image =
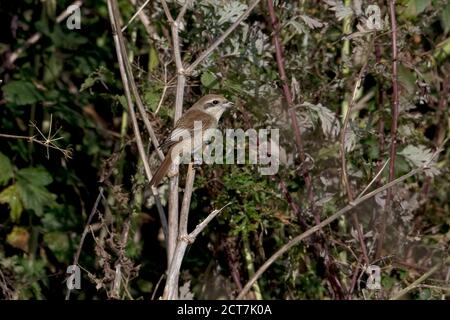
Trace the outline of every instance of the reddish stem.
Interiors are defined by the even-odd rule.
[[[398,115],[399,111],[398,107],[399,103],[398,76],[398,65],[397,60],[398,56],[397,39],[397,26],[395,10],[395,0],[389,0],[389,11],[391,23],[391,30],[392,68],[392,85],[393,91],[391,113],[392,118],[391,127],[391,139],[390,152],[389,175],[388,183],[389,182],[393,181],[395,177],[395,165],[397,145],[397,141]],[[386,228],[386,212],[391,209],[392,194],[392,190],[390,187],[387,191],[386,201],[379,232],[379,236],[376,253],[377,260],[381,256],[382,252]]]

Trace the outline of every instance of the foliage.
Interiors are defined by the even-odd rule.
[[[92,208],[94,213],[78,263],[82,268],[82,290],[72,292],[72,299],[147,299],[161,295],[160,277],[166,270],[165,246],[158,213],[139,159],[120,76],[105,2],[89,0],[83,2],[81,29],[71,30],[55,19],[72,1],[26,1],[0,3],[0,53],[2,58],[0,90],[0,273],[0,297],[11,299],[62,299],[66,293],[65,279],[67,266],[72,264]],[[355,197],[366,188],[390,157],[391,134],[392,78],[391,20],[385,1],[275,1],[286,71],[306,154],[305,161],[300,161],[283,93],[272,40],[273,32],[265,1],[188,77],[184,107],[188,107],[205,93],[222,93],[238,106],[221,121],[221,128],[275,128],[280,130],[280,171],[274,176],[261,176],[254,164],[201,166],[197,171],[190,211],[190,230],[211,211],[231,203],[204,231],[187,252],[180,281],[181,296],[189,299],[232,298],[258,268],[283,244],[346,205],[350,201],[342,180],[341,133],[345,129],[344,144],[347,173]],[[387,193],[380,193],[291,250],[275,262],[257,283],[264,299],[374,299],[390,297],[448,255],[450,225],[449,194],[448,108],[450,77],[450,2],[442,0],[397,0],[399,113],[395,177],[427,163],[426,175],[417,175],[393,187],[393,208],[386,217],[386,239],[382,257],[376,257],[379,218],[384,211]],[[160,141],[172,128],[176,71],[172,55],[170,28],[159,0],[150,2],[143,12],[151,21],[147,27],[137,17],[124,32],[135,78],[152,125]],[[248,8],[247,0],[198,1],[187,10],[180,36],[186,65],[193,61]],[[426,280],[430,287],[411,290],[409,299],[438,299],[449,294],[443,271]],[[367,290],[362,248],[356,228],[360,226],[370,262],[381,267],[382,291]],[[126,23],[143,1],[119,0],[120,12]],[[113,290],[116,264],[123,265],[121,290]],[[387,183],[389,174],[387,165],[369,190]],[[158,187],[167,213],[168,183]],[[173,15],[181,9],[177,1],[167,1]],[[31,143],[30,136],[51,140],[51,144]],[[152,170],[159,162],[150,143]],[[7,61],[18,48],[24,48],[14,62]],[[32,44],[26,42],[37,31],[41,38]],[[307,190],[306,172],[312,177],[312,191]],[[343,124],[349,106],[352,110],[346,129]],[[73,149],[72,159],[60,150]],[[358,226],[352,221],[352,212],[359,218]],[[94,207],[101,186],[102,190],[98,206]],[[360,85],[353,90],[362,69]],[[437,149],[444,149],[434,158]]]

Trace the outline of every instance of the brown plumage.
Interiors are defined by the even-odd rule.
[[[180,154],[184,147],[188,146],[192,151],[192,139],[195,135],[194,125],[194,121],[201,121],[202,125],[201,130],[203,131],[207,129],[216,127],[219,119],[224,111],[233,104],[224,98],[222,95],[211,94],[203,97],[199,100],[187,111],[183,115],[177,122],[169,137],[160,145],[160,148],[164,149],[168,148],[165,158],[155,173],[150,183],[151,186],[158,186],[170,168],[175,158]],[[188,133],[190,138],[182,140],[183,136]]]

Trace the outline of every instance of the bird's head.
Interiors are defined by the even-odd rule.
[[[213,116],[218,120],[219,120],[223,112],[234,105],[233,103],[229,101],[222,95],[212,94],[208,94],[196,102],[191,108],[203,111]]]

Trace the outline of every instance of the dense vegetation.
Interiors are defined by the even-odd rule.
[[[399,296],[412,299],[448,299],[450,270],[447,264],[450,236],[448,148],[450,68],[450,2],[443,0],[353,1],[347,0],[275,1],[274,11],[262,0],[249,15],[187,78],[184,94],[184,110],[206,93],[222,93],[237,106],[223,117],[220,128],[280,129],[280,172],[271,176],[260,175],[256,165],[203,165],[197,168],[189,213],[189,231],[215,209],[224,208],[186,250],[179,280],[181,298],[201,299],[234,298],[263,263],[283,245],[352,202],[357,205],[287,251],[262,274],[245,297],[261,299],[379,299]],[[137,146],[118,62],[106,1],[82,0],[80,28],[71,28],[71,16],[58,19],[72,1],[25,0],[0,2],[0,297],[4,299],[63,299],[66,295],[66,269],[75,262],[82,270],[81,290],[72,290],[70,299],[158,299],[163,293],[167,265],[166,248],[161,222]],[[161,1],[151,0],[136,18],[130,21],[144,0],[117,0],[129,64],[150,122],[160,142],[173,126],[177,76],[172,30]],[[238,19],[253,1],[235,0],[208,0],[189,3],[179,30],[181,57],[188,66]],[[140,113],[136,114],[152,170],[160,163]],[[367,288],[367,265],[381,267],[381,291]],[[416,173],[360,203],[358,195],[366,194],[416,169]],[[168,182],[158,188],[164,212],[168,213]],[[184,1],[166,1],[174,19],[182,9]],[[186,177],[186,166],[180,166],[180,204]],[[425,273],[419,284],[408,286]]]

